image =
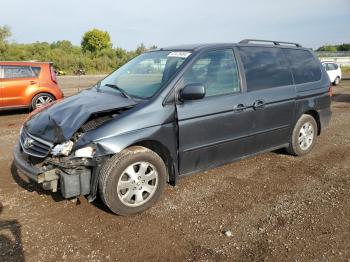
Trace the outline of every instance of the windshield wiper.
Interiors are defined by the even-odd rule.
[[[128,94],[125,90],[114,84],[104,84],[104,85],[112,88],[117,90],[123,95],[127,98],[132,99],[130,95],[128,95]]]

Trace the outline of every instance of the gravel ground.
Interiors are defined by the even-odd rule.
[[[146,261],[262,261],[350,261],[350,80],[344,80],[340,86],[334,88],[333,117],[329,128],[320,136],[312,153],[303,157],[292,157],[281,151],[267,153],[192,176],[183,178],[176,187],[168,186],[160,202],[153,208],[141,214],[129,217],[118,217],[109,212],[99,199],[90,205],[83,196],[76,202],[62,199],[58,194],[46,193],[35,185],[27,182],[13,167],[11,152],[17,138],[20,126],[27,116],[23,111],[1,112],[0,120],[0,256],[2,261]],[[100,77],[82,77],[79,84],[77,77],[60,77],[59,81],[66,95],[76,92],[78,87],[90,85],[98,80]]]

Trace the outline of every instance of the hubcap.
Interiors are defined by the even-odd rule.
[[[118,182],[117,188],[118,196],[121,202],[126,205],[134,207],[142,205],[148,201],[149,201],[156,191],[158,184],[158,173],[154,166],[147,162],[137,162],[127,167],[123,172]]]
[[[52,102],[52,98],[51,97],[46,95],[43,95],[39,97],[38,98],[35,102],[36,108],[40,107],[51,102]]]
[[[308,122],[306,122],[301,128],[299,134],[298,142],[300,147],[302,150],[306,150],[310,147],[313,142],[314,136],[314,128],[312,124]]]

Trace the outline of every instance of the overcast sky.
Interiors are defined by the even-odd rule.
[[[315,48],[327,43],[335,43],[350,42],[350,0],[275,0],[175,0],[171,1],[163,0],[150,0],[146,1],[138,0],[42,0],[3,0],[0,4],[0,25],[8,24],[11,28],[13,35],[11,40],[22,43],[41,41],[69,40],[75,44],[80,44],[81,38],[84,32],[93,28],[103,29],[109,32],[114,46],[133,49],[142,41],[147,47],[154,44],[159,47],[179,44],[213,42],[236,42],[245,38],[254,38],[280,40],[300,42],[304,46]]]

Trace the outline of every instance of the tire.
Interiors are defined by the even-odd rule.
[[[308,154],[313,148],[315,144],[318,132],[318,128],[315,118],[310,115],[305,114],[300,117],[295,126],[292,134],[290,140],[289,146],[286,151],[291,154],[296,156],[300,156]]]
[[[45,104],[47,104],[54,101],[55,99],[56,98],[52,95],[48,93],[40,93],[33,97],[31,104],[31,109],[34,110]]]
[[[336,86],[339,85],[340,81],[340,77],[338,76],[337,76],[334,81],[333,84],[334,85]]]
[[[109,209],[116,214],[124,216],[142,212],[154,205],[160,197],[164,189],[166,183],[167,171],[165,164],[159,155],[149,149],[139,146],[134,146],[124,150],[120,153],[113,156],[104,163],[101,169],[99,177],[99,192],[102,200]]]

